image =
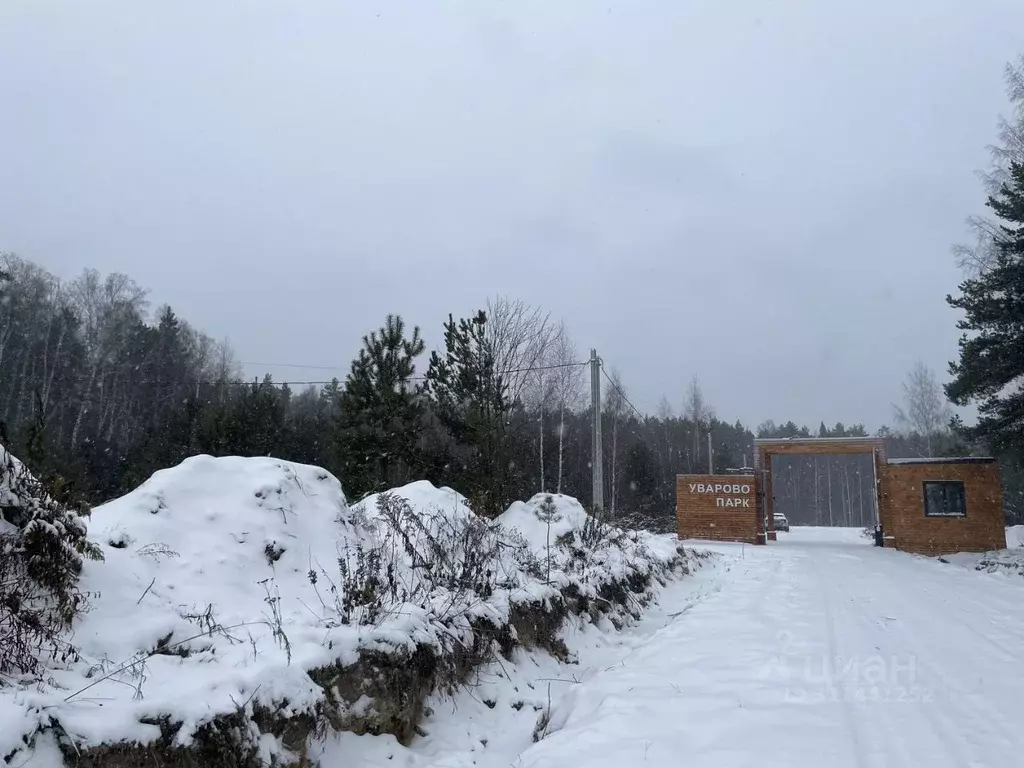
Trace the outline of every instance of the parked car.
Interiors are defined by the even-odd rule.
[[[773,512],[774,525],[775,531],[789,532],[790,528],[788,520],[784,514],[780,512]]]

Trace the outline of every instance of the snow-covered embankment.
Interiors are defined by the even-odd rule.
[[[84,765],[127,765],[135,761],[192,759],[231,765],[304,764],[310,743],[332,730],[392,734],[403,742],[413,738],[430,696],[451,692],[470,679],[478,666],[521,645],[565,654],[559,633],[567,614],[606,615],[618,624],[631,621],[670,576],[687,571],[689,559],[673,537],[624,532],[598,523],[572,498],[554,495],[516,504],[493,523],[477,517],[457,492],[420,482],[349,505],[338,480],[320,468],[261,458],[214,458],[202,456],[157,474],[129,495],[93,510],[88,536],[103,550],[104,562],[86,563],[79,583],[92,605],[73,627],[79,658],[51,665],[45,685],[12,678],[0,689],[0,757],[62,755]]]

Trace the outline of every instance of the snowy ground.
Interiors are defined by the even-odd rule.
[[[491,670],[479,687],[441,708],[424,724],[427,734],[407,750],[388,738],[344,737],[329,746],[323,765],[477,767],[656,766],[725,767],[817,766],[871,768],[887,766],[1006,766],[1019,765],[1024,743],[1016,715],[1024,673],[1016,658],[1024,642],[1024,580],[965,570],[931,559],[874,547],[856,530],[796,528],[768,547],[701,543],[725,556],[717,565],[663,591],[660,604],[640,625],[617,634],[590,628],[568,637],[580,665],[564,666],[538,656],[522,656],[511,669]],[[538,715],[547,706],[549,682],[552,714],[546,737],[534,745],[530,736]]]
[[[1006,528],[1007,549],[981,553],[972,552],[947,555],[941,559],[945,562],[965,568],[1016,578],[1024,576],[1024,526],[1017,525]]]
[[[428,766],[476,766],[480,768],[518,765],[519,757],[533,745],[533,730],[549,705],[555,714],[591,681],[599,679],[611,669],[621,666],[632,652],[647,645],[662,629],[722,586],[718,567],[725,559],[709,559],[689,577],[672,583],[661,593],[667,598],[649,608],[639,623],[618,631],[605,621],[600,626],[570,618],[570,627],[563,636],[577,663],[563,664],[544,652],[516,652],[515,662],[490,665],[482,670],[476,685],[472,685],[453,699],[435,701],[436,710],[423,724],[425,736],[406,749],[389,736],[377,737],[342,734],[326,747],[325,754],[320,757],[324,768],[343,765],[384,766],[391,768],[424,768]]]

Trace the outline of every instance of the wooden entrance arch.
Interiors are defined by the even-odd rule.
[[[869,454],[873,456],[875,494],[876,524],[881,524],[884,530],[884,505],[879,502],[886,497],[881,486],[886,476],[886,445],[883,437],[844,437],[840,438],[776,438],[754,439],[754,458],[755,482],[760,513],[759,518],[758,542],[762,543],[766,540],[777,540],[777,535],[774,528],[774,501],[772,483],[772,455],[830,455]]]

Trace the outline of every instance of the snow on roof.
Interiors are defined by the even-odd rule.
[[[966,464],[991,463],[996,460],[991,457],[917,457],[913,458],[897,458],[889,459],[887,463],[893,465],[934,464],[956,464],[961,463]]]
[[[859,442],[868,443],[885,443],[885,438],[877,436],[854,436],[850,437],[792,437],[770,438],[754,438],[755,445],[766,444],[807,444],[830,443],[855,443]]]

